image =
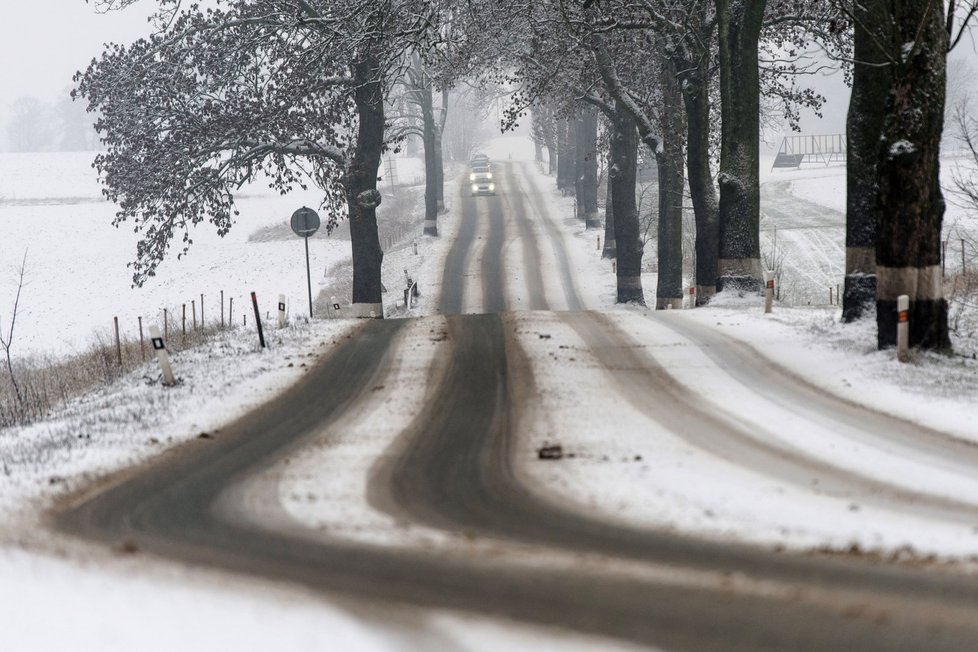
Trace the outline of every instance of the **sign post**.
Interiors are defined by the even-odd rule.
[[[311,279],[308,240],[319,228],[321,223],[319,216],[313,209],[303,207],[294,212],[291,218],[291,228],[297,235],[304,238],[307,270],[307,284],[309,303],[309,308],[310,318],[313,318],[313,306],[311,290]]]

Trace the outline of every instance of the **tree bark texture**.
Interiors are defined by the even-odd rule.
[[[557,119],[557,146],[558,150],[557,159],[557,186],[565,195],[573,190],[575,182],[574,178],[575,170],[575,131],[573,125],[573,119]]]
[[[634,118],[626,108],[616,102],[615,113],[615,127],[611,139],[611,152],[612,164],[610,170],[616,249],[617,302],[645,304],[641,275],[643,244],[640,238],[640,228],[636,197],[636,179],[638,136]]]
[[[353,269],[352,300],[355,312],[367,317],[371,312],[377,317],[383,317],[381,270],[383,255],[379,240],[375,208],[380,204],[380,194],[377,190],[377,179],[384,143],[385,124],[383,87],[380,82],[379,63],[376,56],[369,51],[354,65],[352,71],[356,83],[354,98],[358,119],[357,141],[345,179],[350,226]]]
[[[719,53],[721,96],[721,157],[719,178],[719,252],[717,290],[755,291],[760,288],[762,272],[760,260],[759,213],[759,90],[758,43],[766,1],[716,0],[719,23]]]
[[[434,114],[432,86],[419,75],[422,79],[415,91],[418,97],[418,103],[421,109],[425,168],[425,206],[424,235],[438,236],[437,224],[438,206],[438,179],[437,144],[436,134],[437,128]]]
[[[604,242],[602,250],[602,258],[609,259],[615,259],[617,254],[616,245],[614,219],[613,194],[614,179],[611,174],[611,168],[614,162],[610,154],[609,156],[605,208]]]
[[[711,111],[709,93],[710,71],[710,52],[708,47],[692,53],[696,56],[681,57],[675,61],[687,117],[687,132],[686,155],[688,182],[693,207],[696,230],[695,245],[695,280],[697,305],[706,305],[715,293],[717,284],[719,223],[718,218],[718,201],[710,164]],[[706,43],[710,42],[709,33],[699,35]]]
[[[685,192],[685,177],[683,169],[683,145],[685,138],[686,126],[683,113],[683,101],[676,75],[676,70],[671,59],[663,57],[660,61],[659,79],[662,96],[662,148],[656,154],[659,183],[657,243],[658,261],[658,274],[656,294],[656,309],[682,308],[683,296],[682,269],[683,265],[682,234],[683,205]]]
[[[577,152],[578,168],[577,174],[579,182],[577,186],[578,190],[577,201],[580,217],[584,220],[587,230],[601,227],[598,211],[598,191],[597,112],[595,108],[588,107],[583,109],[577,124],[578,130]]]
[[[943,0],[918,0],[914,2],[889,2],[890,18],[896,31],[889,54],[893,67],[892,88],[888,95],[878,160],[879,186],[879,222],[877,236],[877,310],[878,344],[880,348],[895,345],[898,316],[896,311],[897,297],[903,294],[909,295],[909,342],[911,346],[950,351],[946,301],[943,295],[943,278],[941,266],[941,231],[945,204],[939,184],[939,152],[943,129],[946,83],[946,54],[948,38],[944,25]]]
[[[437,194],[437,208],[439,212],[445,211],[444,188],[444,158],[443,135],[447,121],[449,106],[449,92],[447,88],[441,90],[441,109],[435,133],[436,172]]]
[[[847,193],[846,216],[846,261],[842,319],[845,323],[855,321],[875,308],[877,279],[876,272],[876,235],[879,218],[877,163],[879,152],[879,141],[883,128],[886,106],[885,99],[890,91],[891,71],[883,46],[893,37],[887,33],[887,0],[864,0],[853,5],[855,19],[854,38],[854,62],[852,90],[847,117]]]

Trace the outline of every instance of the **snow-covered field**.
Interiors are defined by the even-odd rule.
[[[762,157],[761,167],[762,198],[761,247],[766,263],[773,269],[781,262],[784,274],[780,280],[783,301],[789,305],[828,306],[831,292],[832,304],[839,305],[838,291],[843,285],[845,254],[846,170],[844,164],[834,163],[829,166],[807,164],[798,170],[771,170],[772,157]],[[954,182],[955,175],[968,172],[975,165],[965,158],[947,158],[942,161],[941,176],[947,207],[944,219],[944,238],[948,243],[947,270],[950,275],[961,271],[961,239],[966,238],[966,258],[973,271],[978,268],[978,251],[974,247],[978,233],[978,210],[958,196]]]
[[[284,222],[299,204],[317,205],[315,196],[281,198],[257,189],[242,202],[241,222],[224,241],[202,233],[186,261],[166,263],[152,287],[132,291],[124,266],[134,250],[130,233],[107,226],[112,214],[79,160],[37,154],[19,159],[0,157],[0,226],[4,240],[0,264],[0,319],[5,318],[13,275],[8,272],[28,248],[27,279],[14,354],[72,351],[87,344],[90,330],[107,327],[115,313],[127,324],[205,293],[209,301],[223,288],[243,308],[246,292],[292,296],[291,324],[271,333],[269,350],[259,352],[249,329],[226,331],[203,347],[174,356],[182,386],[162,393],[152,365],[74,402],[44,423],[0,432],[0,609],[4,640],[16,643],[11,649],[268,649],[403,649],[406,636],[420,647],[608,649],[608,642],[579,640],[553,631],[469,618],[446,612],[404,615],[388,623],[361,605],[333,604],[297,591],[160,564],[145,567],[139,558],[78,548],[41,530],[38,512],[53,500],[105,473],[151,458],[169,446],[216,430],[235,413],[258,404],[294,380],[338,339],[349,336],[357,322],[345,320],[304,320],[305,282],[300,240],[249,242],[250,233]],[[516,313],[512,318],[531,357],[543,398],[521,441],[520,477],[610,519],[706,536],[795,549],[858,547],[887,554],[901,549],[969,562],[978,552],[978,535],[969,529],[900,515],[851,510],[851,500],[799,491],[694,450],[629,407],[610,403],[617,426],[612,436],[604,427],[610,416],[597,411],[581,414],[582,398],[608,384],[591,360],[548,354],[576,339],[556,313]],[[966,359],[921,356],[906,366],[875,350],[872,323],[841,327],[836,308],[777,308],[773,315],[761,315],[759,300],[721,301],[716,306],[671,317],[696,320],[743,340],[817,386],[963,438],[978,441],[973,405],[978,397],[978,365]],[[278,467],[280,500],[292,517],[333,536],[388,545],[458,546],[460,542],[445,533],[410,527],[370,508],[364,496],[366,473],[412,416],[433,367],[439,344],[426,336],[441,323],[437,316],[414,322],[403,336],[415,342],[386,382],[391,400],[377,405],[328,449],[318,445]],[[611,310],[611,320],[637,337],[661,343],[653,354],[674,362],[677,383],[702,383],[710,368],[678,334],[665,332],[641,310],[614,310],[614,277],[588,234],[572,219],[573,199],[559,197],[546,175],[532,173],[520,182],[540,188],[550,200],[546,216],[561,228],[588,309]],[[404,268],[419,280],[423,295],[411,316],[433,315],[445,256],[459,223],[451,209],[440,221],[441,238],[420,238],[417,256],[411,247],[401,247],[385,258],[385,281],[397,297]],[[844,173],[830,169],[791,177],[791,192],[832,209],[844,189]],[[323,237],[310,242],[314,270],[335,269],[349,257],[348,242]],[[557,463],[537,463],[534,448],[557,431],[565,448],[592,453]],[[492,157],[521,160],[533,155],[527,142],[506,138],[489,146]],[[876,461],[870,454],[820,450],[832,462],[871,472]],[[972,490],[969,481],[933,473],[942,491]],[[747,396],[740,407],[746,419],[765,405],[761,398]],[[44,627],[52,613],[66,613],[66,628]],[[543,265],[547,287],[559,286],[552,263]],[[506,260],[522,261],[520,248],[510,246]],[[655,275],[645,276],[647,294],[654,295]],[[216,305],[206,305],[209,318],[218,314]],[[551,335],[542,347],[538,331]],[[853,397],[849,385],[865,388]],[[529,551],[509,550],[516,559]]]

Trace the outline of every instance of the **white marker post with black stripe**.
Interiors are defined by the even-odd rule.
[[[286,310],[285,295],[280,293],[279,297],[278,308],[278,325],[279,329],[284,328],[286,321]]]
[[[909,362],[909,319],[908,315],[909,307],[909,295],[899,295],[897,301],[898,316],[897,329],[897,359],[901,362]]]
[[[164,340],[158,327],[154,325],[149,327],[149,331],[152,344],[157,356],[163,374],[164,384],[170,386],[175,385],[175,380],[170,363]]]

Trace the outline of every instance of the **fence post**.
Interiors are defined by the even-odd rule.
[[[765,282],[765,304],[764,311],[766,314],[772,312],[774,294],[775,278],[775,272],[772,270],[768,270],[764,272]]]
[[[897,303],[898,314],[897,333],[897,359],[901,362],[909,362],[909,348],[908,344],[909,336],[909,320],[908,316],[909,304],[909,295],[899,295]]]
[[[965,240],[963,237],[961,240],[961,249],[962,271],[962,278],[966,273],[966,267],[965,244]]]
[[[196,304],[196,300],[192,300],[192,320],[193,331],[196,332],[197,330],[197,319]]]
[[[139,331],[140,342],[141,360],[143,362],[145,362],[145,356],[144,339],[142,323],[142,317],[140,316],[138,317]]]
[[[166,348],[164,339],[160,335],[158,326],[150,326],[150,337],[162,371],[165,385],[175,385],[175,381]]]
[[[117,352],[117,360],[120,367],[122,366],[122,356],[120,334],[118,317],[116,315],[114,318],[114,324],[115,336]]]
[[[186,336],[186,305],[184,302],[182,305],[182,343],[185,344]]]
[[[258,334],[259,336],[260,345],[262,349],[266,348],[261,319],[260,318],[260,311],[258,305],[256,294],[255,292],[251,292],[251,297],[253,305]]]
[[[228,322],[229,326],[233,325],[233,297],[229,297],[229,301]]]
[[[163,311],[164,319],[164,339],[168,339],[168,309],[164,307]]]
[[[204,294],[202,293],[200,294],[201,312],[200,310],[201,319],[200,323],[201,327],[201,331],[205,330],[204,306]]]

